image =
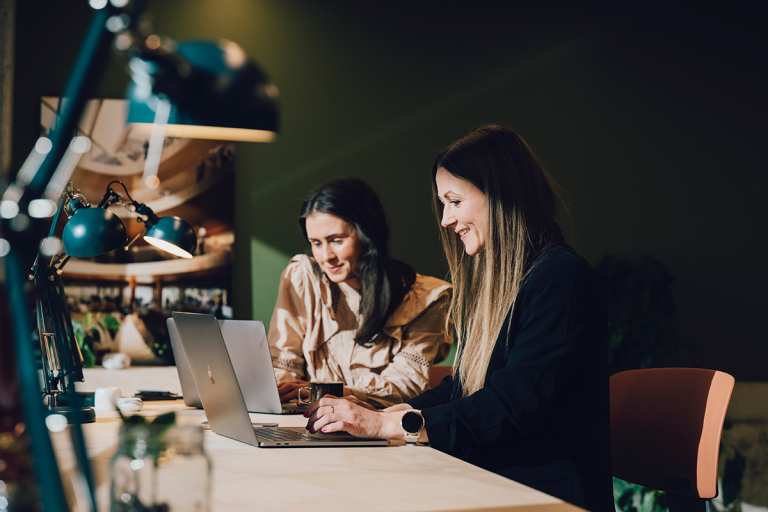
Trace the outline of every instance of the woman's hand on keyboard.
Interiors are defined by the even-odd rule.
[[[298,380],[289,381],[282,383],[278,386],[278,392],[280,396],[280,400],[284,403],[297,398],[300,387],[308,387],[309,383],[305,381],[296,379]]]
[[[359,399],[353,395],[348,395],[343,397],[343,399],[348,401],[354,404],[365,408],[373,411],[380,412],[372,405]]]
[[[355,436],[364,438],[403,439],[402,429],[399,425],[399,419],[404,412],[383,413],[358,405],[351,400],[325,397],[313,403],[305,413],[309,420],[306,428],[313,433],[319,431],[326,433],[344,431]]]

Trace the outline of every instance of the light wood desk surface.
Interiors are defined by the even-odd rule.
[[[520,512],[577,512],[581,509],[428,447],[409,447],[397,442],[389,447],[346,448],[257,448],[206,431],[205,449],[212,462],[212,512],[259,510],[320,512],[325,511],[462,511],[495,512],[505,510]],[[97,411],[97,422],[83,426],[96,481],[99,510],[107,511],[109,498],[109,462],[117,446],[120,421],[117,413]],[[121,388],[125,397],[139,389],[154,389],[180,392],[175,367],[116,370],[91,369],[85,371],[85,382],[77,386],[81,391],[111,385]],[[140,414],[155,415],[168,410],[176,410],[180,422],[198,424],[206,419],[203,410],[186,408],[181,400],[170,402],[146,402]],[[303,426],[307,423],[302,415],[284,415],[250,414],[254,422],[277,422],[282,426]],[[67,435],[56,434],[53,439],[65,473],[74,471]]]

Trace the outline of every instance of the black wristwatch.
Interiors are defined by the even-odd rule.
[[[410,409],[405,412],[405,413],[401,419],[401,427],[403,428],[406,445],[411,446],[416,445],[422,430],[424,429],[425,421],[423,416],[420,410]]]

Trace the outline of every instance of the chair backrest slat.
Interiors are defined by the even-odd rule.
[[[685,368],[666,368],[627,371],[611,376],[611,429],[614,476],[630,482],[692,498],[713,498],[717,492],[717,460],[721,430],[734,381],[730,375],[712,370]]]

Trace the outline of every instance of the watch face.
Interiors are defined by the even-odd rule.
[[[424,425],[424,421],[423,417],[419,414],[411,411],[405,413],[402,419],[402,426],[404,430],[410,433],[415,433],[420,431]]]

